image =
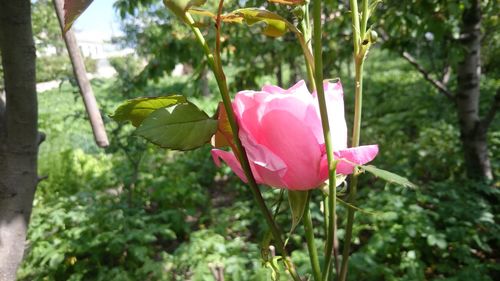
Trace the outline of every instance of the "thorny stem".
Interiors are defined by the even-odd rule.
[[[300,281],[301,279],[295,269],[295,267],[289,258],[281,233],[263,199],[250,167],[249,161],[245,150],[238,136],[238,126],[234,114],[225,75],[223,71],[219,53],[215,55],[219,58],[215,58],[201,32],[195,25],[194,21],[190,14],[186,12],[187,23],[193,31],[198,42],[202,47],[208,61],[208,63],[214,74],[220,91],[223,102],[234,138],[234,142],[238,151],[234,151],[241,163],[242,167],[255,200],[259,208],[264,215],[266,221],[270,229],[278,249],[280,250],[285,264],[294,281]],[[216,27],[218,33],[217,37],[220,41],[220,14],[218,14],[219,23]]]

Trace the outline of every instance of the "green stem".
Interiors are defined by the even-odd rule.
[[[336,230],[335,226],[336,220],[336,178],[334,175],[333,182],[329,185],[328,208],[328,214],[334,214],[329,216],[327,237],[325,251],[324,271],[323,273],[322,280],[324,281],[328,280],[331,270],[332,255],[334,252],[334,247],[336,235]],[[331,165],[332,172],[335,176],[337,162],[335,161]]]
[[[355,110],[353,134],[351,147],[355,147],[359,146],[360,138],[360,132],[362,108],[362,84],[363,64],[363,60],[356,59],[356,78],[355,101]],[[347,216],[346,233],[342,257],[342,263],[340,277],[340,281],[345,281],[347,276],[349,255],[352,237],[352,233],[354,221],[354,215],[356,210],[353,208],[349,208]],[[355,171],[351,177],[351,185],[347,202],[353,205],[355,204],[355,199],[357,191],[358,176],[357,171]]]
[[[304,40],[305,43],[309,51],[308,53],[310,54],[312,50],[311,33],[311,24],[309,16],[309,5],[304,5],[303,8],[304,13],[304,17],[300,25]],[[308,77],[309,82],[311,86],[311,90],[314,91],[316,90],[316,84],[314,80],[314,72],[312,63],[308,61],[306,52],[304,50],[304,55],[306,58],[306,69]]]
[[[310,209],[309,204],[312,193],[312,191],[309,191],[307,197],[308,195],[307,202],[307,207],[304,213],[304,227],[306,236],[306,240],[309,254],[312,268],[313,270],[313,276],[315,281],[321,281],[321,271],[318,256],[317,249],[315,245],[315,241],[312,221]]]
[[[323,84],[323,80],[322,49],[322,36],[321,15],[322,13],[321,0],[314,0],[313,11],[313,38],[315,73],[315,79],[317,87],[317,93],[320,112],[322,124],[329,170],[329,226],[328,228],[325,257],[325,264],[323,276],[323,280],[327,280],[330,264],[332,259],[334,240],[336,230],[334,226],[336,219],[336,199],[335,172],[336,167],[334,160],[332,142],[328,117],[327,108]]]
[[[348,208],[347,222],[344,245],[342,256],[342,261],[339,281],[345,281],[347,276],[350,247],[352,238],[352,233],[354,221],[354,217],[355,211],[353,208]],[[354,176],[352,179],[348,201],[352,204],[356,203],[355,202],[355,198],[357,191],[357,185],[358,177]]]
[[[360,36],[361,40],[363,40],[365,39],[365,35],[367,28],[368,16],[369,18],[368,9],[368,0],[363,0],[362,3],[361,7],[362,11],[361,25],[360,28]]]
[[[325,236],[326,237],[328,233],[329,212],[328,199],[329,198],[328,196],[324,196],[323,201],[323,214],[324,220],[323,225]]]
[[[368,17],[368,0],[363,0],[362,5],[362,16],[361,27],[360,24],[357,4],[357,0],[350,0],[352,11],[352,18],[354,29],[354,40],[355,83],[355,108],[352,140],[351,147],[359,147],[360,139],[362,108],[363,69],[365,50],[363,50],[361,42],[365,35]],[[342,257],[342,262],[340,276],[340,281],[345,281],[347,277],[349,256],[354,222],[355,209],[349,207],[347,217],[346,232]],[[358,174],[356,169],[351,177],[351,185],[347,202],[354,205],[357,192]]]
[[[350,0],[351,12],[352,18],[353,34],[354,50],[354,54],[356,57],[359,52],[360,43],[360,30],[359,13],[358,9],[357,0]]]
[[[355,147],[359,146],[360,140],[360,135],[362,108],[362,99],[363,77],[363,68],[364,62],[363,58],[357,57],[355,60],[355,109],[354,118],[353,131],[351,147]]]
[[[288,270],[292,277],[296,281],[301,281],[300,277],[296,271],[294,265],[290,262],[281,233],[275,222],[271,213],[267,207],[252,173],[246,152],[238,136],[238,126],[234,114],[225,75],[224,74],[219,60],[215,61],[213,56],[206,41],[198,28],[194,26],[194,21],[188,12],[186,16],[189,25],[193,31],[196,38],[202,47],[207,58],[209,65],[214,73],[220,92],[234,138],[234,142],[238,150],[238,151],[233,152],[238,154],[242,167],[255,200],[259,208],[264,215],[266,221],[270,229],[276,244],[282,255]]]

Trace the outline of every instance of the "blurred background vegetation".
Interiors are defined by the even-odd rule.
[[[39,174],[49,176],[38,185],[29,234],[28,252],[19,274],[19,280],[214,280],[209,267],[219,263],[224,266],[225,280],[270,280],[270,271],[261,264],[259,246],[266,231],[265,223],[253,204],[250,192],[228,168],[216,169],[211,159],[208,146],[196,151],[178,152],[159,149],[134,136],[130,125],[118,124],[107,117],[125,99],[142,96],[156,96],[176,93],[185,95],[213,115],[219,98],[215,82],[188,30],[166,11],[159,0],[117,0],[115,5],[122,18],[125,35],[115,42],[136,49],[136,55],[110,60],[117,73],[113,79],[93,79],[94,90],[104,116],[111,146],[104,150],[95,146],[82,102],[74,85],[64,81],[59,88],[39,94],[40,129],[47,134],[47,141],[40,147]],[[424,79],[422,75],[400,55],[402,51],[412,51],[433,75],[460,60],[461,50],[453,47],[454,32],[458,32],[460,15],[468,1],[455,5],[448,1],[393,1],[385,1],[377,11],[374,23],[389,35],[369,53],[366,69],[362,143],[378,143],[381,151],[373,165],[404,175],[420,187],[415,191],[377,181],[369,175],[363,176],[358,203],[369,214],[358,211],[349,280],[468,280],[487,281],[500,279],[499,177],[500,173],[500,122],[493,122],[488,135],[491,161],[496,182],[483,182],[467,178],[455,111],[451,102]],[[225,26],[223,45],[224,63],[231,90],[256,89],[267,83],[288,87],[306,76],[299,47],[290,33],[278,40],[261,36],[257,27]],[[351,29],[346,4],[329,1],[324,13],[331,16],[326,18],[325,77],[340,77],[343,82],[348,123],[352,123],[353,99],[353,79]],[[481,84],[481,106],[486,108],[500,85],[498,62],[499,47],[498,18],[492,6],[494,1],[484,1],[483,16],[484,51]],[[38,60],[37,72],[40,82],[70,77],[68,60],[61,56]],[[290,238],[289,246],[302,274],[309,266],[302,229],[298,229]],[[319,239],[324,237],[319,203],[314,205],[313,216]],[[263,194],[270,206],[278,200],[281,191],[263,188]],[[285,229],[290,229],[290,216],[286,206],[282,206],[278,219]],[[181,63],[189,70],[183,76],[172,76],[172,70]],[[340,208],[339,235],[342,241],[345,210]],[[269,4],[269,9],[291,16],[290,10]],[[34,9],[34,26],[51,26],[35,21],[43,6]],[[242,1],[247,6],[266,5],[261,1]],[[453,90],[456,84],[451,78],[448,87]]]

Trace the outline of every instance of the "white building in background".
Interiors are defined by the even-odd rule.
[[[114,57],[120,57],[132,54],[134,53],[134,50],[129,48],[120,48],[120,45],[112,44],[109,36],[103,33],[87,31],[78,31],[75,33],[78,44],[83,56],[89,58],[98,60],[103,59]]]
[[[94,74],[99,77],[111,77],[116,74],[115,70],[109,63],[108,59],[114,57],[123,57],[134,53],[134,49],[127,48],[123,49],[118,45],[112,44],[109,36],[103,33],[87,31],[77,31],[75,35],[81,52],[84,57],[96,60],[97,64],[97,73]]]

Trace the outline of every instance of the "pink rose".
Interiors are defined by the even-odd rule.
[[[275,86],[264,86],[261,91],[242,91],[237,94],[233,102],[233,108],[240,128],[239,135],[241,141],[247,152],[253,174],[258,183],[280,188],[284,188],[292,190],[306,190],[315,188],[328,179],[328,165],[317,97],[315,92],[311,95],[306,86],[304,81],[300,81],[288,90]],[[347,148],[347,128],[344,116],[343,91],[340,82],[335,83],[325,82],[324,87],[326,97],[335,159],[344,159],[350,162],[340,161],[337,166],[337,174],[349,174],[353,172],[354,164],[364,164],[374,159],[378,152],[378,145],[361,146],[354,148]],[[213,149],[212,154],[215,163],[220,167],[220,159],[224,160],[241,179],[246,182],[246,178],[239,162],[232,152]]]

